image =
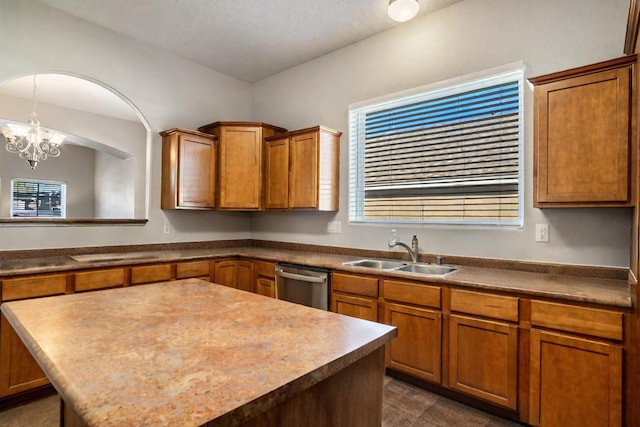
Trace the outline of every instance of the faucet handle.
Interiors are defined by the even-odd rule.
[[[394,247],[397,243],[397,233],[396,229],[392,229],[389,236],[388,242],[388,246],[390,247]]]

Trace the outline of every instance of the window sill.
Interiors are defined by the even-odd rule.
[[[106,218],[0,218],[0,226],[5,225],[36,225],[59,226],[81,226],[104,225],[145,225],[148,221],[148,219],[137,219],[115,218],[116,219]]]

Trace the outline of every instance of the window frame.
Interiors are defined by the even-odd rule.
[[[507,228],[522,228],[524,223],[524,135],[524,63],[520,61],[510,64],[411,89],[356,103],[349,105],[349,222],[356,224],[410,224],[472,226],[493,226]],[[484,87],[488,87],[501,81],[518,81],[519,88],[518,97],[518,167],[517,180],[518,212],[516,220],[427,219],[365,219],[365,183],[365,152],[364,148],[365,134],[364,116],[368,113],[438,98],[458,93],[462,93]]]
[[[10,218],[15,219],[66,219],[67,189],[67,183],[63,181],[23,178],[11,178],[11,191],[9,203],[10,203]],[[36,215],[34,216],[15,216],[14,204],[15,182],[23,182],[36,184],[55,185],[60,186],[61,196],[61,211],[59,216]]]

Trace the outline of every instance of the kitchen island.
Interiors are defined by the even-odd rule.
[[[268,298],[195,279],[5,303],[1,310],[55,387],[63,400],[62,424],[100,426],[177,425],[183,426],[248,425],[342,425],[361,426],[380,425],[384,363],[384,345],[398,334],[396,328]]]

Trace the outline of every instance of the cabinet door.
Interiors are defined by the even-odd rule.
[[[440,312],[397,304],[385,303],[385,323],[398,327],[398,336],[387,345],[386,352],[387,367],[401,371],[422,379],[437,383],[441,383],[441,356],[442,316]]]
[[[158,264],[154,265],[136,266],[131,268],[131,285],[162,282],[171,280],[171,264]]]
[[[75,292],[83,292],[124,286],[125,282],[125,272],[124,268],[115,268],[111,269],[106,269],[74,273],[75,279],[75,285],[74,286]]]
[[[449,387],[460,391],[515,410],[517,406],[518,329],[516,326],[504,323],[451,315],[449,325],[450,346],[449,357]]]
[[[219,208],[226,209],[257,209],[261,208],[262,154],[262,133],[260,127],[226,126],[221,128],[220,139],[220,195]]]
[[[233,260],[228,261],[218,261],[214,263],[214,283],[220,284],[226,286],[234,288],[236,287],[236,281],[237,261]]]
[[[204,209],[211,209],[215,207],[216,151],[215,141],[210,137],[172,131],[168,133],[163,133],[162,184],[161,209],[177,209],[181,208]]]
[[[65,274],[55,274],[53,275],[45,275],[21,277],[2,280],[2,302],[7,301],[58,295],[66,294],[66,285],[67,279]]]
[[[530,376],[530,424],[546,427],[589,427],[618,426],[622,425],[622,349],[617,345],[532,329],[531,333]]]
[[[176,264],[176,279],[197,278],[204,280],[210,281],[210,261],[191,261],[187,262],[181,262]]]
[[[253,263],[250,261],[245,261],[241,260],[237,261],[236,278],[236,288],[239,289],[251,292],[255,292],[255,277]]]
[[[565,203],[587,205],[612,203],[623,204],[630,200],[629,149],[630,119],[631,66],[546,83],[535,87],[535,175],[534,205],[540,207],[555,203]]]
[[[262,295],[270,297],[275,297],[275,281],[272,279],[264,277],[258,277],[256,283],[256,293]]]
[[[268,141],[265,145],[265,209],[288,209],[289,179],[289,138]]]
[[[318,132],[313,132],[308,134],[298,135],[291,138],[290,147],[290,171],[289,194],[289,208],[318,208],[318,157],[319,153],[318,142]]]
[[[0,397],[6,396],[33,389],[34,388],[48,384],[48,380],[17,334],[3,315],[0,315]]]
[[[377,301],[373,299],[350,296],[334,293],[332,296],[332,311],[341,314],[366,320],[374,321],[378,321],[378,310]]]

